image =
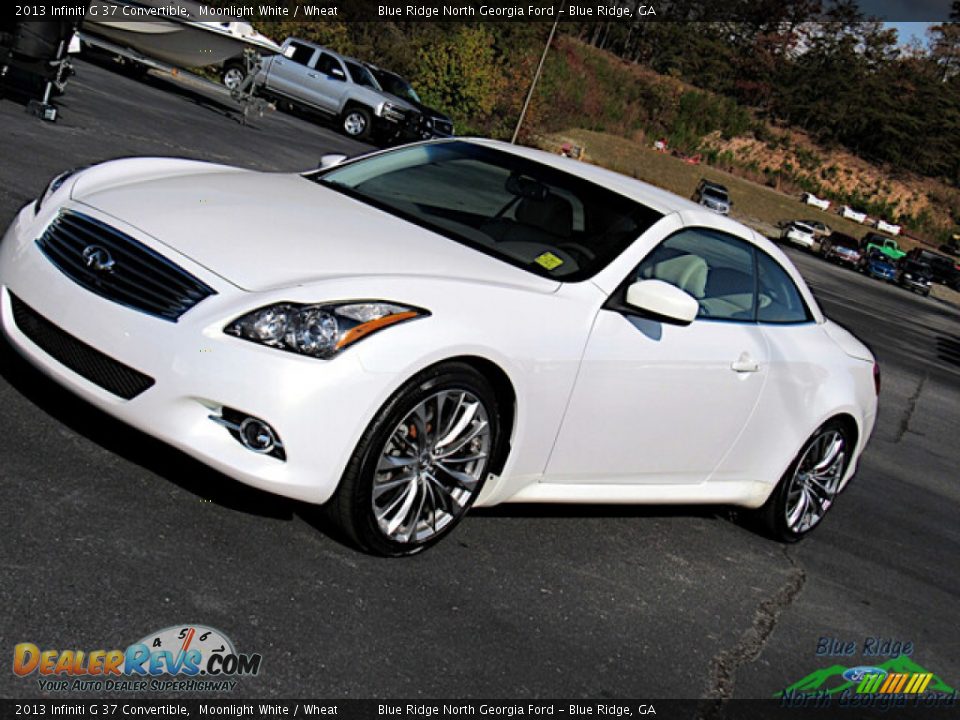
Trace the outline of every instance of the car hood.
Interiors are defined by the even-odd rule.
[[[337,277],[364,276],[402,276],[437,277],[519,287],[542,292],[554,292],[560,284],[525,271],[374,208],[295,174],[273,174],[223,168],[220,172],[207,170],[186,175],[137,178],[125,177],[122,184],[87,183],[87,192],[74,192],[74,199],[132,226],[244,290],[259,291],[294,286]]]

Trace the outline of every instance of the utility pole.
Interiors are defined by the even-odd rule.
[[[557,16],[554,22],[547,40],[541,57],[531,84],[522,107],[513,135],[511,139],[511,144],[516,144],[517,139],[531,100],[542,71],[551,44],[558,26],[559,20],[564,8],[566,0],[563,0],[557,10]]]

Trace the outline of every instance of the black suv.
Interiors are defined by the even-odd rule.
[[[422,114],[422,122],[420,130],[421,138],[426,139],[441,137],[450,137],[454,135],[454,128],[452,119],[439,111],[424,104],[410,83],[400,75],[380,68],[370,63],[364,63],[376,79],[384,91],[417,108]]]
[[[920,248],[915,248],[908,253],[908,258],[929,265],[933,282],[945,285],[955,290],[960,290],[960,271],[957,267],[954,259],[948,256]]]

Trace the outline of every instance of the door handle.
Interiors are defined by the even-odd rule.
[[[738,359],[731,364],[731,369],[737,373],[755,372],[759,370],[759,364],[748,352],[744,351],[740,355]]]
[[[312,72],[308,72],[307,75],[312,78],[317,78],[318,76],[317,74]]]

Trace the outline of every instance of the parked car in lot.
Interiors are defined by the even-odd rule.
[[[918,292],[925,296],[929,296],[932,282],[932,272],[929,264],[906,257],[898,263],[896,279],[897,284],[914,292]]]
[[[837,210],[841,217],[852,220],[859,223],[865,223],[867,220],[867,214],[856,210],[847,205],[843,205]]]
[[[895,263],[905,256],[906,252],[902,250],[895,239],[873,232],[868,232],[861,241],[864,255],[868,255],[875,250],[883,254]]]
[[[109,415],[169,443],[242,483],[317,505],[360,547],[383,556],[412,555],[450,534],[472,506],[509,502],[723,504],[744,507],[773,538],[790,543],[819,526],[853,475],[876,420],[879,370],[869,349],[825,316],[799,273],[780,249],[751,229],[634,179],[559,155],[495,141],[450,139],[413,144],[304,173],[260,172],[175,158],[127,158],[60,175],[16,216],[0,244],[0,326],[14,348],[51,378]]]
[[[878,231],[888,233],[892,235],[899,235],[901,231],[901,226],[897,224],[889,223],[879,218],[875,221],[874,225]]]
[[[809,250],[813,250],[817,239],[815,230],[804,222],[800,221],[790,221],[782,228],[781,235],[781,240],[803,248]]]
[[[804,192],[801,199],[804,203],[821,209],[825,211],[829,209],[831,201],[826,199],[822,199],[811,193]]]
[[[693,199],[699,204],[723,215],[727,215],[732,207],[733,203],[729,196],[727,188],[721,184],[701,178],[693,194]]]
[[[915,248],[906,256],[911,259],[926,263],[930,268],[932,281],[949,287],[956,290],[960,290],[960,271],[955,260],[948,256],[921,248]]]
[[[400,75],[380,68],[370,63],[365,63],[366,67],[374,76],[383,89],[391,95],[411,104],[419,110],[422,118],[422,125],[420,129],[420,134],[423,139],[450,137],[454,135],[454,124],[450,117],[439,111],[424,104],[410,83]]]
[[[830,235],[832,231],[831,228],[824,223],[818,220],[805,219],[800,221],[803,224],[813,229],[815,236],[819,239],[824,238]]]
[[[820,243],[820,253],[824,259],[855,268],[859,268],[861,259],[860,241],[853,237],[840,232],[834,231]]]
[[[897,273],[896,264],[886,255],[876,249],[872,249],[867,252],[862,260],[861,269],[868,277],[888,281],[895,281]]]
[[[360,62],[318,45],[294,38],[287,38],[282,45],[283,52],[267,59],[257,77],[258,92],[269,97],[274,97],[334,119],[342,132],[351,137],[361,140],[374,139],[385,141],[396,139],[420,139],[421,113],[409,103],[385,92],[370,71]]]

